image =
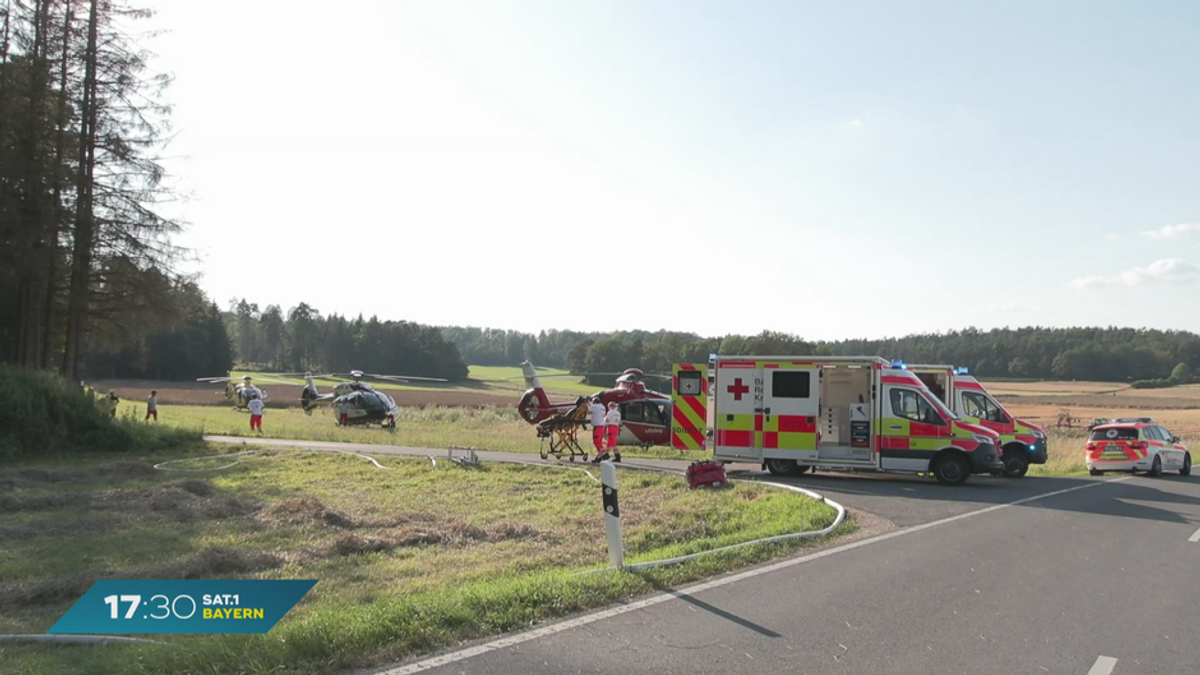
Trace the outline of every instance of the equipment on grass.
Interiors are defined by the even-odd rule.
[[[690,488],[707,487],[717,488],[729,485],[723,463],[710,460],[694,461],[687,467],[686,478]]]

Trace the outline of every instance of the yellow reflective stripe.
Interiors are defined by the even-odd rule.
[[[721,414],[718,415],[716,427],[718,430],[735,431],[754,431],[754,414],[737,414],[731,415]]]

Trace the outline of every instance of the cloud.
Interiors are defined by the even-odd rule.
[[[856,117],[848,123],[855,128],[861,128],[864,126],[862,120]]]
[[[1200,233],[1200,222],[1196,223],[1187,223],[1172,225],[1167,225],[1155,230],[1141,232],[1142,235],[1156,240],[1168,239],[1192,233]]]
[[[1120,234],[1112,233],[1104,235],[1103,240],[1106,242],[1119,242],[1124,240],[1124,236]]]
[[[1158,260],[1145,268],[1136,267],[1111,276],[1093,276],[1076,279],[1068,283],[1071,287],[1081,289],[1102,286],[1121,286],[1134,287],[1162,283],[1181,285],[1200,281],[1200,267],[1178,258]]]

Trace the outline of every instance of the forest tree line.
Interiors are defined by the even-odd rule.
[[[132,28],[150,14],[117,0],[0,0],[0,360],[25,368],[58,372],[73,382],[85,378],[95,354],[144,336],[190,323],[195,304],[197,289],[173,270],[181,253],[170,241],[181,225],[159,213],[162,203],[175,197],[156,158],[167,129],[167,110],[158,97],[169,80],[148,70],[148,53],[138,44]]]
[[[574,373],[611,373],[635,366],[652,373],[669,373],[673,363],[703,363],[711,352],[734,355],[863,355],[905,360],[909,363],[935,363],[966,367],[975,375],[994,378],[1080,380],[1124,382],[1150,380],[1166,381],[1181,363],[1187,366],[1179,373],[1200,373],[1200,335],[1190,332],[1124,328],[1055,328],[1033,327],[982,331],[975,329],[870,340],[859,339],[828,342],[809,341],[791,334],[769,331],[752,336],[702,337],[694,334],[668,331],[579,332],[551,330],[536,334],[496,329],[454,326],[441,328],[445,336],[456,344],[468,363],[482,365],[517,365],[527,358],[536,365],[567,369]]]
[[[375,317],[350,319],[335,313],[324,316],[314,307],[302,302],[285,313],[279,305],[269,305],[262,309],[243,298],[230,303],[230,310],[224,313],[225,323],[238,362],[242,368],[280,372],[345,372],[356,369],[374,373],[445,378],[455,382],[467,377],[468,368],[458,348],[436,328],[404,321],[382,321]]]

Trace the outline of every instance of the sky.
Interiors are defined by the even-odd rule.
[[[165,31],[140,43],[155,54],[150,67],[175,77],[162,99],[171,104],[172,143],[162,152],[173,186],[188,198],[164,210],[187,224],[179,243],[195,251],[201,287],[224,309],[234,297],[287,310],[303,301],[325,314],[522,330],[682,330],[710,336],[779,330],[811,339],[875,338],[976,327],[1110,325],[1200,331],[1200,40],[1200,2],[778,2],[513,0],[504,2],[365,0],[353,3],[143,0],[157,15],[136,25]]]

